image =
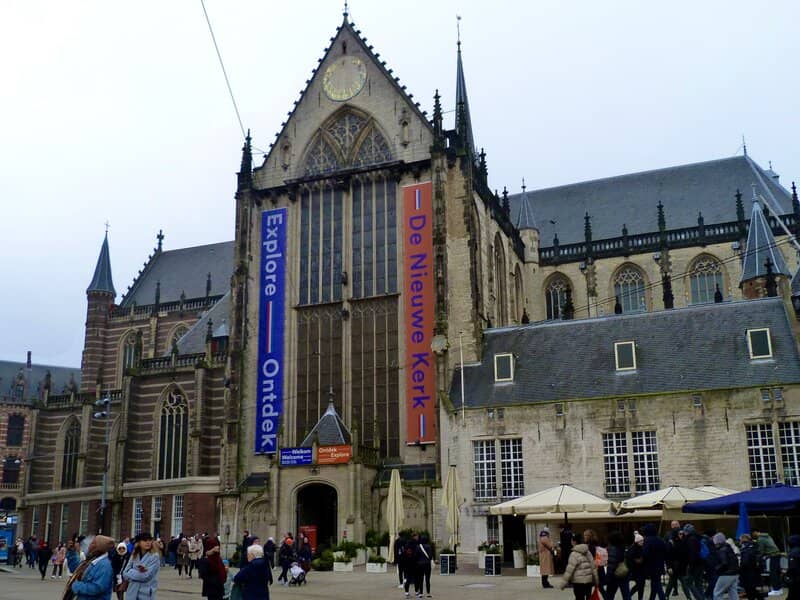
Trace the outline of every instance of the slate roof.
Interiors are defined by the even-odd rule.
[[[794,298],[794,296],[800,296],[800,266],[795,273],[791,280],[791,294]]]
[[[66,367],[36,364],[32,364],[30,373],[28,373],[25,362],[8,361],[0,360],[0,399],[6,399],[14,396],[15,382],[21,373],[27,383],[23,398],[28,401],[32,398],[39,398],[43,392],[44,380],[49,370],[51,377],[51,394],[68,393],[67,389],[69,385],[71,375],[77,388],[79,388],[81,379],[81,372],[79,367]]]
[[[570,321],[552,321],[524,326],[494,329],[485,332],[482,362],[464,367],[466,405],[471,408],[595,398],[800,383],[800,358],[783,302],[779,297],[736,302],[702,305],[673,310]],[[774,358],[755,360],[749,359],[746,329],[770,328]],[[614,342],[636,341],[637,370],[616,372]],[[516,356],[514,382],[494,383],[493,355],[510,352]],[[452,380],[449,396],[455,407],[461,407],[460,371],[456,368]]]
[[[140,306],[154,304],[156,285],[160,281],[160,303],[178,302],[183,291],[187,299],[201,298],[205,297],[207,276],[211,272],[211,296],[221,296],[230,289],[230,280],[234,267],[234,241],[228,241],[214,244],[157,252],[120,303],[120,307],[128,307],[135,303]]]
[[[207,311],[201,317],[178,341],[177,345],[179,354],[193,354],[206,352],[206,339],[209,319],[212,323],[212,337],[223,337],[229,335],[227,325],[230,318],[231,304],[231,293],[229,291]],[[169,356],[171,349],[164,354]]]
[[[752,204],[752,209],[746,246],[744,255],[740,283],[766,276],[766,264],[767,259],[771,260],[773,274],[781,274],[791,278],[791,272],[786,264],[781,251],[776,248],[776,243],[770,227],[766,219],[760,200],[754,196]]]
[[[113,285],[107,233],[106,234],[100,252],[92,280],[87,289],[87,293],[93,291],[100,291],[109,292],[116,296],[116,292]]]
[[[735,195],[737,188],[745,194],[755,182],[758,192],[771,200],[773,196],[784,214],[792,213],[791,194],[746,155],[624,175],[527,192],[540,233],[541,246],[549,247],[557,232],[561,245],[584,242],[584,215],[587,211],[592,218],[593,240],[620,237],[623,225],[627,225],[629,235],[633,235],[658,231],[657,206],[659,200],[664,206],[667,229],[697,227],[698,213],[702,212],[706,227],[713,224],[737,221]],[[510,195],[512,222],[516,223],[519,217],[522,194]]]
[[[312,430],[301,443],[299,447],[311,447],[316,436],[319,446],[344,445],[351,444],[352,440],[351,434],[335,409],[333,402],[330,402],[326,411]]]

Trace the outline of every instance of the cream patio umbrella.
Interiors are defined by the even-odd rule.
[[[619,512],[625,512],[640,509],[651,509],[660,508],[664,510],[677,509],[681,509],[684,504],[719,497],[719,495],[706,491],[674,485],[634,497],[620,503]]]
[[[457,547],[460,543],[460,507],[464,500],[461,489],[458,473],[455,466],[450,466],[448,470],[447,479],[444,486],[441,504],[447,508],[447,515],[446,524],[450,534],[449,544],[453,551],[457,552]]]
[[[739,493],[740,490],[736,490],[718,486],[710,485],[705,485],[695,488],[695,489],[713,494],[717,496],[724,496],[736,493]]]
[[[402,485],[398,469],[392,469],[386,507],[386,518],[390,536],[389,557],[389,562],[395,562],[394,547],[396,538],[405,518],[402,493]]]
[[[490,514],[503,515],[525,515],[529,514],[550,515],[554,518],[563,514],[564,520],[568,520],[568,513],[598,513],[598,516],[603,513],[609,514],[612,507],[611,501],[574,487],[568,484],[563,484],[505,502],[489,507]]]

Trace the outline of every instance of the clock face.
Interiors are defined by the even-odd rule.
[[[367,76],[365,64],[358,58],[349,56],[343,56],[328,66],[323,75],[323,88],[327,96],[334,101],[346,101],[357,95],[362,89],[366,81]]]

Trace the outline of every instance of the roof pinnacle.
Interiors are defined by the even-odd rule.
[[[108,223],[106,223],[106,228],[105,235],[92,280],[86,291],[87,293],[94,292],[108,292],[115,296],[116,294],[113,284],[111,269],[109,248],[108,243]]]

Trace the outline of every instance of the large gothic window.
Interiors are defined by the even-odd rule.
[[[523,299],[524,295],[523,286],[522,273],[519,265],[515,266],[514,283],[514,294],[512,298],[512,305],[513,317],[516,322],[521,322],[523,309]]]
[[[136,366],[136,334],[134,331],[130,331],[125,337],[122,346],[122,360],[121,364],[122,368],[121,370],[123,377],[126,370]]]
[[[18,447],[23,445],[24,430],[25,424],[25,416],[21,415],[9,415],[8,420],[6,445],[10,447]]]
[[[496,315],[498,322],[494,325],[501,326],[508,324],[508,314],[507,310],[508,306],[507,297],[505,256],[503,246],[503,241],[500,235],[496,234],[494,242],[494,272],[495,294],[495,301],[497,308]]]
[[[397,292],[396,185],[394,181],[381,177],[366,177],[353,180],[352,187],[353,271],[352,292],[353,297],[360,298]]]
[[[713,302],[715,294],[717,289],[723,291],[723,268],[720,262],[716,259],[708,255],[704,255],[697,258],[692,265],[690,269],[690,291],[692,304]]]
[[[565,276],[559,273],[551,277],[546,286],[545,290],[546,312],[546,318],[549,320],[556,320],[562,318],[562,306],[566,303],[568,290],[572,291],[569,279]]]
[[[334,302],[342,300],[342,274],[343,270],[342,257],[343,235],[343,190],[329,185],[324,185],[304,190],[301,194],[301,224],[299,300],[300,305]]]
[[[362,167],[390,162],[394,156],[389,143],[373,119],[348,107],[341,110],[316,133],[305,155],[304,176],[312,176],[325,175],[342,169]]]
[[[171,389],[166,395],[163,401],[160,413],[160,427],[157,480],[170,479],[185,477],[187,472],[188,436],[188,407],[182,394],[176,389]]]
[[[623,313],[642,312],[647,310],[645,292],[645,279],[641,270],[633,266],[629,265],[618,270],[613,279],[614,287],[614,292],[616,299],[621,305]]]
[[[68,427],[64,438],[62,467],[61,478],[61,488],[65,489],[77,487],[77,465],[80,446],[81,428],[77,419],[73,419]]]

